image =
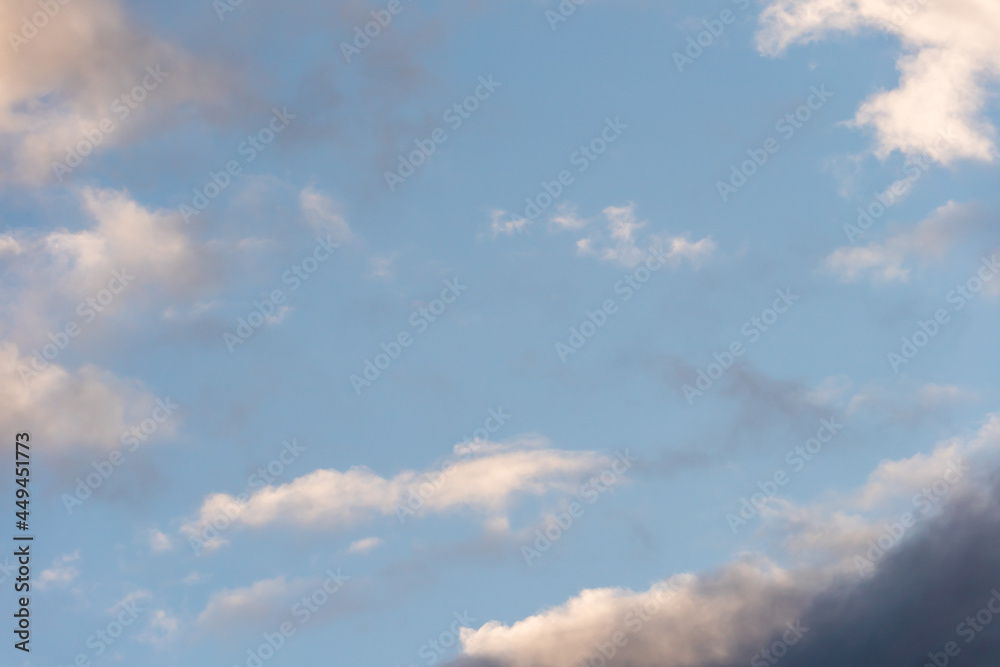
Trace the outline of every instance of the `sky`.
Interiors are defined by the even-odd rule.
[[[4,448],[0,476],[10,536],[0,538],[1,664],[17,667],[164,666],[728,667],[739,665],[990,665],[1000,650],[1000,466],[998,153],[999,5],[989,0],[571,0],[262,2],[244,1],[7,0],[0,16],[0,406]],[[18,535],[31,535],[30,591],[16,592]],[[30,642],[18,648],[14,629],[22,595],[29,594]],[[28,487],[29,528],[16,528],[16,489]],[[30,464],[16,463],[18,434],[29,435]]]

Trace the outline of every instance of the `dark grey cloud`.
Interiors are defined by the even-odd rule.
[[[1000,478],[994,476],[992,502],[986,507],[972,507],[966,502],[953,505],[911,541],[889,554],[871,580],[835,586],[816,598],[801,622],[811,630],[779,663],[792,667],[919,665],[931,664],[927,653],[944,653],[947,642],[956,642],[959,653],[948,662],[963,667],[995,665],[1000,652],[1000,614],[995,614],[991,623],[970,636],[971,627],[962,623],[982,610],[1000,587]],[[1000,608],[1000,598],[993,605]]]

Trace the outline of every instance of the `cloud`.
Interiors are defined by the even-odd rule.
[[[716,251],[716,244],[709,236],[692,243],[686,235],[676,236],[643,233],[647,222],[637,220],[634,204],[629,203],[623,206],[609,206],[602,210],[605,222],[604,229],[595,229],[575,242],[576,253],[581,256],[590,256],[631,269],[646,261],[649,257],[651,249],[655,249],[666,257],[671,264],[676,265],[685,259],[697,268]],[[579,217],[576,206],[563,202],[549,218],[548,230],[552,232],[578,232],[592,225],[593,220]],[[491,214],[490,235],[494,239],[502,235],[510,236],[524,231],[533,221],[502,210],[492,210]]]
[[[136,312],[146,311],[145,322],[152,318],[176,321],[209,317],[220,304],[217,293],[244,270],[254,251],[244,238],[213,239],[203,243],[192,236],[176,209],[148,209],[137,202],[124,190],[84,188],[76,193],[84,223],[73,230],[62,228],[40,234],[31,228],[21,228],[0,239],[0,246],[16,244],[18,253],[7,258],[4,283],[11,288],[0,291],[0,302],[7,325],[3,337],[28,349],[48,343],[47,333],[63,331],[71,322],[80,330],[108,328],[112,319],[127,311],[134,321],[141,321]]]
[[[194,242],[187,234],[179,213],[172,210],[148,210],[136,202],[125,191],[85,188],[78,192],[81,210],[92,223],[79,231],[60,229],[39,235],[30,230],[19,230],[9,237],[21,250],[8,263],[8,275],[17,288],[6,291],[4,299],[9,320],[15,323],[7,337],[22,340],[18,335],[51,327],[62,328],[73,315],[81,326],[88,324],[101,313],[114,312],[126,299],[136,306],[143,304],[161,310],[165,301],[197,295],[218,283],[223,270],[219,253]]]
[[[107,371],[88,364],[74,371],[51,362],[40,370],[33,370],[33,359],[21,354],[15,344],[0,342],[0,427],[11,433],[29,428],[33,439],[44,444],[43,450],[66,450],[78,446],[112,449],[119,446],[121,436],[134,424],[149,416],[156,405],[156,398],[138,381],[124,380]],[[173,420],[160,425],[164,433],[172,433],[175,427]]]
[[[318,233],[332,236],[335,242],[344,243],[355,237],[347,221],[340,212],[339,205],[329,196],[310,186],[301,190],[299,198],[301,208],[309,225]]]
[[[349,553],[364,553],[380,546],[383,542],[382,538],[374,537],[368,537],[352,542],[349,548]]]
[[[79,232],[52,232],[44,238],[43,244],[59,274],[58,279],[63,289],[81,295],[90,295],[106,285],[114,270],[131,270],[140,284],[154,284],[169,291],[184,291],[205,281],[205,257],[183,230],[178,214],[173,211],[149,211],[130,199],[125,191],[85,189],[81,193],[83,208],[96,223],[94,228]]]
[[[784,53],[791,45],[817,42],[831,33],[881,29],[900,38],[904,51],[896,64],[901,73],[898,88],[873,94],[857,109],[854,124],[875,129],[877,155],[884,157],[897,150],[908,155],[927,155],[944,164],[960,159],[991,161],[996,158],[995,129],[983,115],[989,96],[987,86],[1000,75],[1000,46],[995,37],[1000,29],[1000,5],[974,0],[898,2],[894,0],[772,0],[761,14],[757,45],[762,54],[774,56]]]
[[[574,230],[581,229],[589,224],[590,220],[582,218],[578,215],[576,207],[562,202],[550,219],[550,224],[557,229]]]
[[[79,560],[79,550],[55,559],[51,568],[42,571],[38,579],[38,587],[42,589],[69,584],[79,575],[79,571],[75,567],[69,564]]]
[[[455,446],[456,459],[443,471],[433,469],[425,472],[405,470],[387,479],[364,467],[355,467],[343,472],[332,469],[317,470],[283,485],[265,487],[243,501],[225,494],[214,494],[205,499],[197,517],[182,526],[182,532],[192,537],[201,537],[214,519],[227,515],[235,523],[259,528],[270,525],[293,525],[314,529],[343,527],[381,516],[394,515],[401,511],[439,513],[467,510],[484,515],[488,524],[496,526],[517,499],[524,496],[542,496],[552,491],[574,492],[584,480],[607,465],[608,457],[594,452],[577,452],[552,449],[544,439],[523,438],[505,443],[482,443]]]
[[[984,606],[997,590],[1000,562],[1000,416],[992,415],[976,434],[943,442],[930,454],[878,465],[866,484],[848,497],[845,511],[816,506],[798,508],[786,503],[764,517],[785,529],[791,566],[779,566],[769,559],[747,554],[711,573],[674,575],[640,592],[618,588],[586,589],[566,602],[510,624],[495,621],[461,631],[462,654],[452,667],[576,667],[582,664],[602,664],[611,667],[729,667],[775,664],[761,652],[771,647],[787,666],[922,664],[928,651],[940,652],[966,617]],[[954,455],[968,459],[968,471],[939,502],[939,509],[906,531],[898,511],[920,487],[936,482]],[[962,651],[983,660],[1000,649],[1000,622]],[[857,553],[868,554],[872,537],[884,548],[871,571],[853,567]],[[887,545],[882,534],[893,521],[902,529]],[[828,556],[822,561],[793,558],[821,550]]]
[[[950,201],[915,226],[899,231],[880,243],[873,243],[866,246],[844,247],[838,248],[825,259],[825,269],[837,275],[845,282],[853,282],[868,277],[876,281],[908,281],[911,269],[904,264],[914,258],[927,262],[941,259],[954,243],[978,222],[977,207],[973,204],[961,204]]]
[[[10,234],[0,236],[0,256],[7,255],[16,255],[21,254],[24,250],[23,246]]]
[[[369,258],[369,271],[366,277],[386,280],[390,280],[393,276],[393,268],[396,258],[395,253],[389,255],[381,256],[376,255]]]
[[[307,591],[310,587],[309,581],[302,579],[288,580],[284,575],[275,578],[258,581],[248,587],[224,590],[212,594],[204,609],[197,618],[198,623],[207,627],[216,628],[225,625],[264,622],[276,617],[276,614],[287,611],[295,597]]]
[[[0,4],[0,30],[9,44],[0,50],[0,78],[5,82],[0,92],[0,129],[3,163],[10,166],[0,173],[0,179],[40,184],[53,179],[53,160],[66,161],[67,149],[83,143],[100,152],[113,145],[124,145],[148,133],[168,126],[182,114],[198,109],[207,117],[224,118],[213,110],[234,93],[231,77],[222,76],[220,67],[198,59],[174,45],[144,31],[129,20],[120,0],[58,3],[59,12],[23,44],[9,35],[22,36],[22,19],[39,11],[39,4],[27,0],[14,0]],[[149,76],[146,68],[160,69],[159,83]],[[109,133],[97,130],[102,120],[114,127]],[[130,96],[137,85],[142,91],[142,102]],[[122,96],[129,96],[129,103],[121,102]]]
[[[501,235],[510,235],[523,232],[532,221],[522,216],[516,214],[512,214],[500,209],[490,211],[491,222],[490,225],[490,233],[492,238],[496,238]]]
[[[163,609],[154,610],[147,626],[137,637],[137,641],[148,643],[158,647],[170,642],[178,633],[180,628],[180,620],[168,611]]]
[[[464,629],[460,633],[465,656],[488,659],[509,667],[575,667],[601,655],[600,647],[607,642],[615,651],[614,659],[606,664],[665,667],[706,664],[745,654],[789,618],[795,618],[807,604],[809,591],[819,584],[806,576],[798,576],[770,565],[747,562],[731,566],[714,575],[699,577],[683,573],[639,593],[622,589],[593,589],[584,591],[566,603],[508,626],[493,621],[476,630]],[[610,642],[617,632],[632,639],[620,649]]]
[[[149,530],[146,536],[150,549],[153,553],[161,553],[170,550],[172,547],[172,541],[167,535],[157,529],[153,529]]]
[[[585,256],[594,256],[603,261],[618,264],[627,268],[634,268],[647,259],[651,248],[657,248],[677,264],[685,258],[697,267],[716,250],[716,245],[709,236],[693,243],[683,236],[668,236],[652,234],[640,242],[639,233],[647,224],[637,220],[634,205],[630,203],[622,207],[609,206],[602,211],[607,222],[606,231],[597,231],[577,241],[576,245],[578,254]]]

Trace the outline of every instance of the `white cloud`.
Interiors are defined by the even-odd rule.
[[[920,388],[918,395],[918,400],[921,406],[925,408],[931,409],[943,404],[949,404],[957,402],[961,400],[971,398],[973,395],[953,385],[942,385],[934,383],[929,383]]]
[[[24,250],[23,246],[10,234],[0,236],[0,256],[5,255],[14,255],[21,254]]]
[[[853,385],[848,375],[839,374],[825,378],[815,387],[808,390],[805,397],[807,401],[813,405],[821,407],[832,405],[848,392]]]
[[[765,562],[740,562],[727,567],[714,577],[679,574],[642,592],[613,588],[585,590],[565,603],[508,626],[492,620],[478,629],[463,628],[460,633],[464,656],[498,660],[510,667],[576,667],[581,664],[602,664],[598,645],[611,641],[616,632],[627,641],[617,643],[614,664],[675,667],[705,664],[727,664],[730,660],[742,662],[750,646],[763,645],[775,628],[798,616],[826,580],[815,572],[788,572]]]
[[[456,444],[455,455],[465,457],[455,461],[442,476],[434,469],[424,473],[407,469],[390,478],[385,478],[364,467],[355,467],[343,472],[331,469],[318,470],[280,486],[270,486],[255,492],[245,503],[225,494],[213,494],[204,501],[197,517],[182,526],[183,533],[200,539],[213,520],[221,516],[233,517],[233,523],[256,527],[279,524],[316,528],[343,527],[379,516],[393,515],[412,498],[424,498],[416,508],[423,512],[442,513],[469,510],[485,516],[485,520],[495,526],[517,499],[526,496],[542,496],[553,491],[572,493],[578,490],[580,484],[607,464],[609,458],[596,452],[553,450],[544,439],[523,438],[509,443],[481,443],[472,449]]]
[[[383,539],[376,537],[368,537],[352,542],[349,548],[349,553],[365,553],[379,546],[383,543]]]
[[[190,297],[211,287],[222,272],[218,256],[198,245],[187,234],[177,211],[147,210],[121,191],[86,188],[79,192],[80,209],[94,222],[80,231],[56,230],[40,236],[23,229],[13,237],[20,250],[8,263],[8,272],[16,278],[18,289],[7,291],[0,299],[7,308],[6,318],[15,323],[8,331],[8,338],[31,344],[47,330],[62,329],[70,319],[85,327],[100,313],[115,312],[126,300],[134,307],[148,305],[166,312],[173,312],[162,302],[180,297]],[[31,331],[32,339],[21,337]]]
[[[581,229],[589,224],[590,220],[582,218],[578,215],[576,207],[562,202],[550,219],[551,225],[557,229],[574,230]]]
[[[118,0],[59,3],[59,12],[26,43],[9,44],[11,34],[21,35],[23,17],[39,11],[39,5],[29,0],[11,0],[0,4],[0,30],[6,44],[0,51],[0,130],[7,169],[0,173],[0,179],[40,183],[53,178],[52,161],[66,159],[67,146],[75,146],[89,135],[99,137],[94,151],[102,151],[113,145],[122,145],[143,135],[138,131],[150,132],[170,125],[182,107],[188,111],[213,106],[232,93],[231,77],[222,77],[218,67],[196,59],[176,46],[143,31],[128,20],[122,3]],[[162,69],[161,81],[146,92],[145,99],[133,109],[116,100],[144,82],[147,66]],[[114,123],[110,133],[97,132],[102,119]],[[124,118],[119,106],[130,114]]]
[[[245,259],[249,250],[237,239],[200,243],[190,236],[177,210],[153,210],[143,207],[123,191],[86,188],[77,192],[82,213],[91,221],[86,226],[72,231],[64,228],[40,234],[26,228],[12,233],[0,245],[16,244],[20,251],[7,259],[5,269],[16,289],[0,290],[0,306],[6,321],[5,338],[28,350],[48,343],[48,332],[62,332],[71,321],[81,330],[108,325],[106,318],[144,310],[166,320],[203,318],[221,303],[213,295],[234,272],[234,260]],[[276,314],[279,320],[286,312]]]
[[[897,150],[909,155],[927,155],[945,164],[962,158],[991,161],[996,157],[995,130],[983,114],[989,96],[986,84],[1000,76],[1000,43],[995,39],[1000,30],[1000,5],[979,0],[918,1],[911,12],[895,0],[772,0],[761,14],[758,47],[763,54],[780,55],[792,45],[819,41],[830,33],[881,29],[898,36],[905,51],[896,63],[901,73],[898,88],[873,94],[859,108],[853,122],[875,129],[878,156],[883,157]]]
[[[990,486],[981,476],[996,469],[1000,461],[1000,415],[992,414],[975,434],[943,440],[930,453],[918,453],[907,458],[881,461],[859,489],[838,495],[822,503],[800,506],[784,501],[776,501],[765,506],[761,513],[767,529],[785,534],[785,547],[795,554],[819,554],[832,559],[837,567],[849,572],[855,568],[854,557],[865,552],[867,541],[883,533],[885,521],[898,521],[904,511],[921,518],[941,509],[945,498],[962,498],[970,502],[985,502]],[[932,494],[918,504],[913,498],[931,488]],[[944,488],[944,495],[936,494]]]
[[[868,511],[892,498],[906,497],[939,480],[951,465],[961,463],[959,471],[975,463],[992,465],[996,463],[1000,438],[1000,416],[993,414],[974,436],[966,438],[952,438],[939,443],[930,454],[919,453],[904,459],[882,461],[869,476],[866,484],[855,496],[855,506]],[[971,479],[966,478],[959,484],[970,487]]]
[[[149,546],[152,552],[159,553],[167,551],[172,548],[172,541],[167,535],[155,528],[148,531],[147,538]]]
[[[51,568],[43,570],[39,576],[38,581],[38,587],[42,589],[69,584],[80,574],[77,568],[69,564],[79,560],[79,551],[77,550],[55,560]]]
[[[211,576],[200,573],[196,571],[186,576],[182,581],[184,583],[188,585],[193,585],[201,583],[211,578]]]
[[[331,198],[310,185],[302,190],[299,197],[301,208],[309,225],[317,232],[324,235],[331,235],[336,243],[343,243],[351,240],[354,236],[349,224],[342,214],[339,205]]]
[[[527,226],[531,224],[531,221],[524,217],[516,214],[512,214],[500,209],[490,211],[491,222],[490,227],[490,233],[493,239],[501,235],[512,235],[516,233],[521,233]]]
[[[684,258],[697,267],[716,250],[716,245],[709,236],[693,243],[684,236],[667,236],[656,234],[646,235],[644,239],[639,239],[639,233],[647,224],[637,220],[634,205],[630,203],[622,207],[609,206],[602,211],[607,222],[606,231],[595,231],[588,236],[577,241],[577,250],[580,255],[594,256],[603,261],[619,264],[627,268],[634,268],[647,259],[651,248],[655,248],[677,264]]]
[[[157,399],[137,381],[122,380],[108,371],[89,365],[72,371],[51,362],[39,372],[32,369],[32,359],[20,353],[17,346],[9,343],[0,343],[0,427],[11,433],[29,427],[33,438],[44,444],[44,449],[60,450],[79,445],[110,449],[119,447],[121,435],[130,427],[150,415]],[[162,433],[173,433],[174,421],[168,421],[161,425]]]
[[[169,642],[178,634],[180,626],[179,620],[172,614],[166,610],[162,609],[153,610],[148,626],[137,636],[137,641],[148,643],[158,647]]]
[[[905,264],[912,259],[924,261],[939,260],[950,248],[976,221],[975,206],[970,204],[960,204],[950,201],[914,227],[897,232],[881,243],[872,243],[866,246],[847,246],[838,248],[825,259],[825,268],[847,282],[859,281],[867,276],[876,281],[908,281],[912,269]]]
[[[374,256],[369,259],[369,263],[370,269],[368,275],[369,278],[374,278],[386,280],[393,278],[393,265],[396,258],[394,254],[383,256]]]
[[[315,587],[315,581],[299,578],[290,580],[283,575],[275,578],[258,581],[247,587],[219,591],[211,595],[204,609],[197,617],[198,624],[214,629],[218,629],[225,626],[239,626],[269,622],[287,613],[295,598]]]
[[[82,295],[89,295],[106,284],[115,269],[132,271],[140,283],[153,283],[171,290],[181,290],[204,281],[203,255],[183,230],[180,215],[174,211],[149,211],[130,199],[124,191],[84,189],[82,194],[83,208],[97,223],[93,229],[77,232],[52,232],[44,240],[44,246],[61,273],[59,279],[64,289]]]

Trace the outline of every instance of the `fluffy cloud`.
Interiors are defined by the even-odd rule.
[[[720,667],[775,664],[763,651],[791,666],[922,664],[928,651],[941,651],[966,617],[983,607],[995,593],[1000,562],[1000,416],[992,416],[976,434],[943,442],[930,454],[881,463],[863,487],[842,501],[844,510],[824,506],[796,507],[782,502],[765,516],[785,530],[787,551],[792,557],[824,552],[826,560],[802,560],[800,565],[785,568],[749,555],[710,574],[679,574],[638,592],[624,589],[587,589],[565,603],[509,625],[495,621],[461,631],[462,653],[454,667],[577,667],[582,664],[615,667]],[[949,476],[950,490],[923,522],[902,530],[901,503],[917,515],[915,493],[933,493],[957,456],[969,464],[961,477]],[[1000,646],[1000,627],[989,627],[971,648],[961,648],[974,662],[995,654]],[[883,546],[870,570],[854,567],[859,553],[867,559],[874,544]]]
[[[44,444],[41,451],[62,451],[78,445],[107,449],[118,448],[123,433],[143,419],[149,417],[156,405],[156,398],[138,382],[124,380],[107,371],[88,365],[73,371],[51,362],[40,370],[34,370],[33,360],[20,353],[16,345],[0,342],[0,427],[11,433],[29,428],[34,440]],[[163,433],[171,433],[175,424],[169,421],[160,426]]]
[[[899,37],[905,52],[896,63],[901,74],[898,88],[873,94],[858,109],[854,123],[875,129],[877,144],[876,152],[881,158],[899,149],[902,153],[927,155],[945,164],[961,158],[991,161],[996,157],[995,129],[982,115],[989,96],[986,85],[1000,74],[1000,45],[995,38],[1000,30],[1000,5],[979,0],[951,0],[944,2],[924,0],[902,3],[895,0],[772,0],[761,14],[758,47],[766,55],[780,55],[793,44],[815,42],[836,31],[855,33],[863,29],[881,29]],[[942,133],[947,133],[948,141],[942,141]]]
[[[53,232],[44,238],[43,245],[58,272],[57,278],[63,289],[82,295],[91,293],[104,286],[115,269],[131,269],[140,283],[157,285],[169,291],[181,291],[204,282],[207,261],[204,252],[198,249],[182,229],[178,214],[172,211],[149,211],[130,199],[127,193],[113,190],[84,189],[82,193],[83,210],[96,222],[94,228],[78,232]]]
[[[669,667],[684,665],[714,664],[749,652],[785,621],[796,618],[807,605],[810,591],[817,590],[821,582],[809,574],[784,571],[767,563],[738,563],[713,576],[678,575],[641,593],[620,589],[587,589],[566,603],[508,626],[493,621],[476,630],[462,629],[461,639],[465,656],[492,660],[506,667],[576,667],[582,664],[600,664]],[[611,662],[601,662],[601,648],[615,653]],[[621,649],[611,642],[627,637],[629,641]]]
[[[575,492],[582,482],[607,465],[609,458],[594,452],[577,452],[552,449],[545,440],[522,439],[507,443],[456,444],[454,459],[443,469],[424,472],[405,470],[390,478],[383,477],[364,467],[355,467],[343,472],[334,469],[314,471],[287,484],[262,488],[243,500],[224,494],[213,494],[203,502],[198,517],[182,526],[182,531],[191,537],[201,538],[216,518],[227,517],[234,523],[256,527],[279,524],[316,528],[343,527],[382,515],[419,512],[443,513],[466,509],[485,515],[490,526],[506,525],[504,518],[509,507],[521,496],[541,496],[552,491]]]
[[[233,250],[230,244],[216,241],[203,245],[195,242],[185,229],[179,213],[173,210],[149,210],[136,202],[124,191],[86,188],[78,192],[81,211],[91,224],[72,231],[64,228],[40,235],[31,230],[17,230],[0,238],[0,247],[16,247],[18,252],[7,259],[7,282],[17,289],[6,290],[0,298],[11,326],[5,333],[6,338],[30,348],[46,337],[44,332],[62,330],[70,320],[86,329],[97,317],[116,312],[126,301],[130,308],[150,308],[167,317],[176,312],[175,302],[203,294],[218,286],[226,272],[226,251]],[[199,302],[192,307],[196,310],[210,308],[211,303]],[[235,252],[246,253],[235,243]]]
[[[0,4],[0,31],[10,43],[0,50],[0,78],[5,82],[0,92],[0,136],[4,137],[2,153],[7,169],[0,173],[0,178],[40,183],[53,178],[53,160],[65,161],[68,147],[89,141],[98,151],[138,136],[137,130],[166,125],[182,106],[198,108],[218,104],[233,91],[217,68],[136,27],[128,20],[120,0],[56,3],[60,11],[36,32],[26,28],[24,19],[40,11],[40,5],[29,0],[14,0]],[[102,120],[111,122],[115,129],[106,134],[97,129]],[[142,103],[130,96],[137,85],[144,90]],[[151,77],[146,68],[161,69],[158,77]],[[129,102],[121,101],[122,96],[129,96]],[[86,138],[101,137],[99,142]]]
[[[911,269],[904,264],[914,258],[925,262],[942,258],[947,251],[977,220],[976,207],[970,204],[960,204],[950,201],[914,227],[899,231],[880,243],[872,243],[866,246],[840,247],[830,254],[825,261],[825,268],[845,281],[856,281],[869,276],[875,281],[908,281]]]

